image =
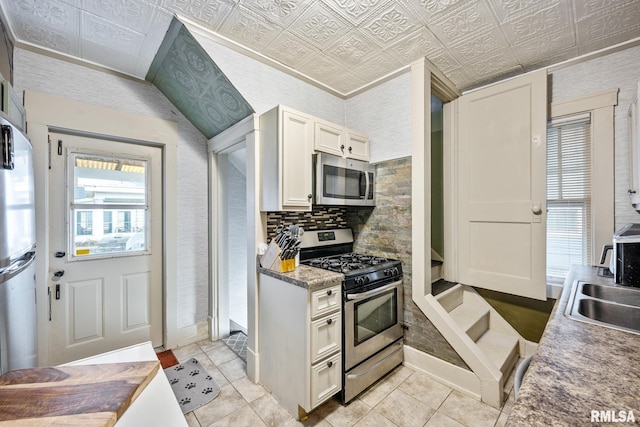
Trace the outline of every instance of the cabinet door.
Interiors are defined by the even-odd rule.
[[[339,311],[329,316],[321,318],[311,323],[311,364],[340,350],[341,346],[342,333],[341,322],[341,312]]]
[[[350,132],[348,132],[346,138],[347,138],[346,145],[346,155],[347,157],[364,161],[369,161],[369,141],[367,136]]]
[[[288,111],[283,111],[282,120],[282,161],[281,165],[282,205],[283,209],[302,210],[310,210],[312,195],[312,161],[311,154],[312,122],[310,117]]]
[[[342,129],[335,126],[332,126],[326,122],[316,121],[315,123],[314,146],[314,150],[333,154],[339,156],[343,156],[345,152],[345,133]]]
[[[311,367],[311,405],[312,409],[316,407],[331,397],[341,389],[341,376],[342,372],[341,361],[341,353],[339,353],[329,359],[318,363]]]

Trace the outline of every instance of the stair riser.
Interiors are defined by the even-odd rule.
[[[489,323],[490,313],[486,312],[483,316],[476,321],[466,332],[469,337],[475,342],[489,329]]]
[[[503,375],[502,379],[502,383],[504,387],[504,385],[514,367],[519,359],[519,353],[517,345],[512,351],[501,367],[500,369]]]
[[[463,295],[462,288],[458,286],[457,289],[438,295],[437,299],[447,312],[450,312],[457,307],[463,302]]]
[[[431,283],[433,283],[443,278],[442,273],[442,265],[439,265],[431,267]]]

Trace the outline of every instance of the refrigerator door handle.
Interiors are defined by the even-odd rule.
[[[19,274],[31,265],[35,260],[35,252],[29,251],[31,252],[26,252],[23,256],[12,263],[8,266],[0,270],[0,283],[4,282],[15,276]]]
[[[4,126],[4,124],[1,128],[2,148],[2,163],[3,169],[14,170],[14,149],[12,128],[9,126]]]

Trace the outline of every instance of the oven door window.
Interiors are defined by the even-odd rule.
[[[398,323],[397,302],[397,289],[391,289],[391,290],[358,302],[354,303],[354,347],[362,343]]]
[[[366,176],[364,172],[356,170],[327,165],[323,166],[323,182],[324,180],[323,193],[323,197],[342,199],[363,199],[366,191]]]

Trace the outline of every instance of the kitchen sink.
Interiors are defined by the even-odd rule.
[[[582,294],[601,300],[640,307],[640,289],[632,288],[627,288],[586,283],[582,283]]]
[[[564,314],[572,319],[633,333],[640,334],[640,289],[615,286],[600,285],[576,281],[572,286],[570,298]]]

